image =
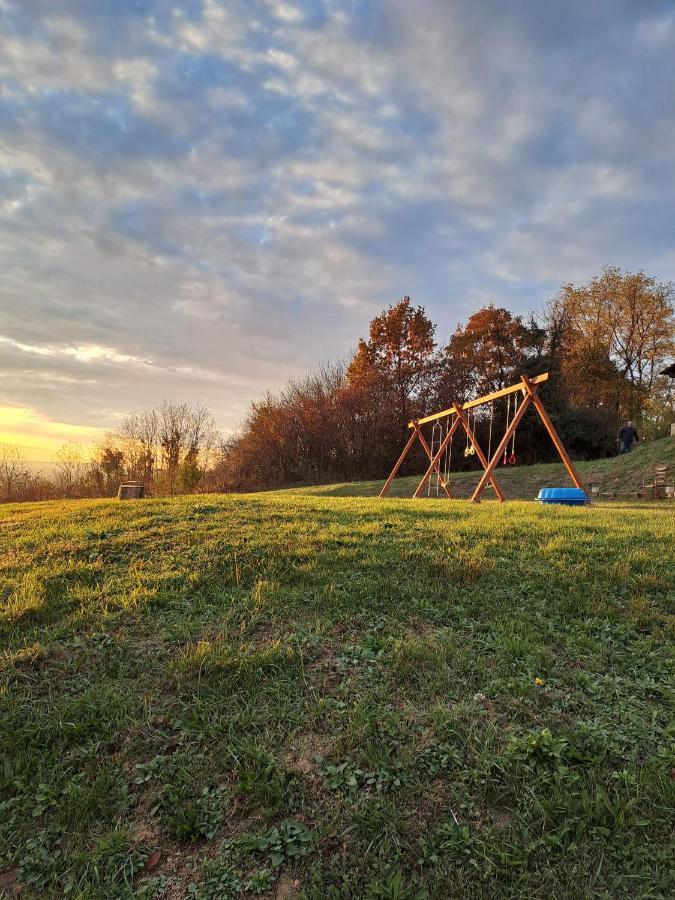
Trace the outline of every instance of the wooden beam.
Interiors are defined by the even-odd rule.
[[[471,502],[480,502],[480,498],[498,463],[511,437],[524,415],[532,400],[532,396],[528,394],[520,405],[517,412],[511,421],[495,452],[471,497]]]
[[[387,493],[394,478],[408,453],[419,434],[419,429],[415,428],[411,434],[407,442],[396,463],[381,490],[379,494],[380,498],[384,497]]]
[[[457,411],[457,415],[463,426],[465,431],[475,450],[485,471],[489,468],[489,463],[475,437],[475,434],[471,432],[469,424],[464,415],[465,407],[455,404]],[[500,502],[504,502],[505,497],[493,474],[494,466],[488,477]]]
[[[583,485],[562,441],[558,435],[554,426],[533,385],[535,380],[529,379],[527,375],[522,375],[521,378],[526,390],[558,452],[575,487],[585,490]]]
[[[467,402],[462,405],[462,410],[466,410],[519,391],[525,392],[525,388],[522,380],[520,383],[507,387]],[[450,415],[457,412],[457,407],[454,405],[449,408],[422,418],[416,421],[418,426],[431,422]],[[529,380],[532,385],[539,385],[549,379],[549,373],[544,373]],[[408,427],[413,428],[415,423],[410,421]]]
[[[440,481],[444,488],[448,497],[451,497],[451,493],[440,473],[438,461],[452,438],[460,421],[457,419],[452,425],[442,442],[435,456],[431,459],[430,463],[413,495],[413,499],[417,499],[423,491],[434,469],[436,470]]]

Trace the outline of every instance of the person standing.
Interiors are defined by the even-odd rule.
[[[619,429],[617,439],[619,455],[629,452],[639,443],[639,437],[633,422],[629,421]]]

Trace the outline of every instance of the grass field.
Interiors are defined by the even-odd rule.
[[[194,497],[137,502],[93,501],[17,505],[0,508],[1,673],[0,724],[0,888],[7,896],[217,898],[256,896],[283,898],[668,897],[675,893],[673,841],[673,626],[675,518],[672,505],[624,504],[577,509],[435,501],[420,503],[281,492],[267,495]]]

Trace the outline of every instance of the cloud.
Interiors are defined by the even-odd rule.
[[[376,311],[407,292],[428,307],[441,336],[488,298],[527,312],[564,280],[588,278],[607,262],[645,268],[664,280],[673,276],[675,93],[672,17],[659,1],[603,0],[556,5],[348,0],[338,5],[320,0],[196,0],[171,4],[119,0],[114,4],[4,0],[0,10],[0,255],[3,277],[0,313],[0,403],[28,409],[49,420],[107,428],[128,411],[170,398],[207,402],[225,429],[234,428],[254,398],[327,358],[347,354]]]
[[[112,348],[95,345],[64,346],[42,345],[33,345],[20,342],[6,336],[0,335],[0,344],[5,344],[25,354],[52,357],[70,357],[80,362],[89,363],[93,361],[98,361],[118,364],[148,366],[153,365],[150,361],[126,354],[120,353]]]

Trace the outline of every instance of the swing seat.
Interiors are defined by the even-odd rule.
[[[575,506],[582,506],[588,504],[590,500],[586,492],[578,488],[542,488],[539,492],[537,499],[541,504],[559,504]]]

